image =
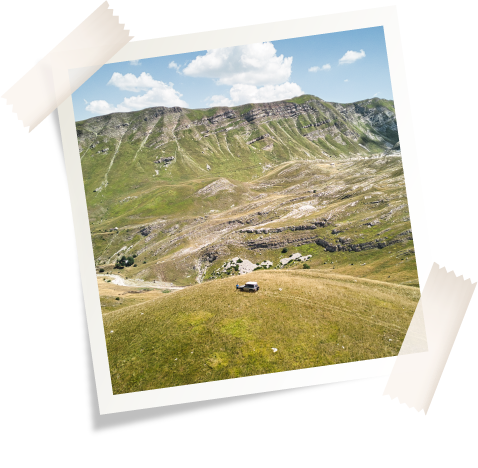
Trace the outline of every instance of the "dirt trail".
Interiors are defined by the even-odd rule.
[[[168,289],[171,290],[180,290],[185,288],[183,287],[173,286],[172,283],[156,281],[154,282],[150,282],[141,280],[125,279],[118,275],[110,274],[97,274],[97,277],[103,277],[110,278],[112,283],[119,286],[137,287],[144,288]]]

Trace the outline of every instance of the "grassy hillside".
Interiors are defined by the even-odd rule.
[[[419,297],[418,278],[394,106],[393,102],[375,98],[349,104],[328,103],[314,96],[307,95],[279,102],[207,109],[153,108],[137,112],[112,114],[76,123],[92,239],[98,279],[113,389],[116,394],[397,355]],[[234,284],[257,280],[261,288],[257,294],[239,293]],[[124,255],[134,263],[117,263]]]
[[[114,311],[105,311],[103,317],[114,394],[124,393],[305,368],[397,355],[418,300],[420,290],[416,288],[312,270],[258,271],[242,277],[242,281],[257,280],[262,288],[254,294],[235,291],[236,278],[229,278],[197,285],[136,305],[119,307]]]

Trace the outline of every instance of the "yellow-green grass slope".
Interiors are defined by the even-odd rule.
[[[241,277],[242,281],[259,281],[260,291],[256,293],[246,293],[235,290],[236,278],[228,278],[196,285],[137,306],[124,307],[103,314],[113,391],[117,394],[205,382],[392,356],[398,353],[419,298],[418,288],[312,270],[257,271]]]

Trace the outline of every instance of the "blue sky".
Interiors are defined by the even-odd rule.
[[[72,95],[76,120],[83,120],[97,115],[138,110],[154,106],[204,108],[220,105],[232,106],[253,102],[267,102],[291,98],[303,94],[311,94],[328,101],[348,103],[376,96],[387,99],[393,99],[383,27],[363,29],[227,48],[104,65]]]

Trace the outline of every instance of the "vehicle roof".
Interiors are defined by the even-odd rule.
[[[249,285],[257,285],[257,282],[247,282],[244,284]]]

